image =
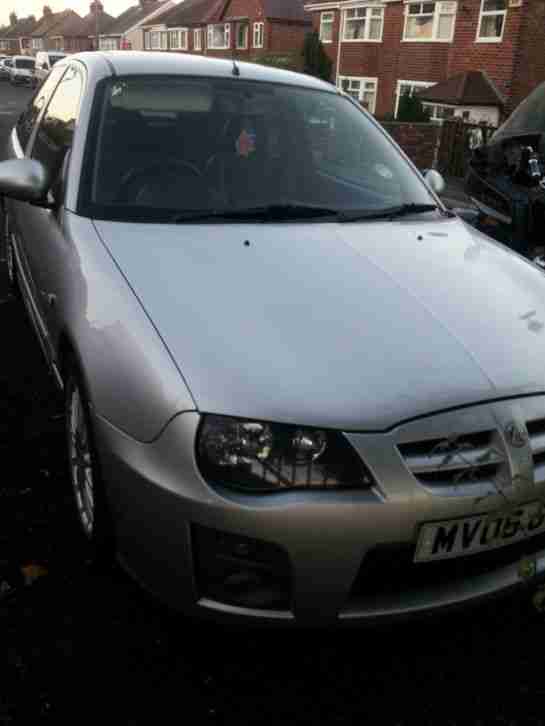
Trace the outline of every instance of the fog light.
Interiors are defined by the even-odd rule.
[[[255,609],[289,610],[291,601],[291,579],[289,557],[279,546],[258,540],[194,525],[192,529],[192,539],[196,577],[200,597],[206,597],[222,603]]]

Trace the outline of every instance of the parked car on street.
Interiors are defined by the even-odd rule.
[[[28,85],[32,85],[35,65],[35,59],[27,56],[13,56],[10,68],[9,75],[10,82],[14,85],[23,84]]]
[[[9,80],[11,67],[12,67],[12,58],[5,58],[0,61],[0,80]]]
[[[493,135],[488,144],[478,147],[474,152],[466,179],[466,190],[480,210],[478,228],[530,259],[537,259],[542,265],[545,246],[544,232],[545,216],[545,83],[539,86],[522,102],[508,119]]]
[[[18,120],[9,142],[9,159],[0,164],[0,192],[6,199],[5,243],[8,273],[14,293],[21,295],[49,366],[65,397],[67,455],[79,526],[90,552],[99,560],[113,556],[147,588],[183,611],[220,620],[306,625],[348,624],[425,613],[471,602],[541,580],[545,569],[545,335],[545,276],[539,268],[489,239],[447,210],[435,192],[442,185],[436,171],[423,178],[373,117],[347,94],[313,77],[234,61],[168,54],[93,52],[60,60]]]
[[[42,82],[47,76],[54,64],[60,60],[66,57],[65,53],[46,51],[39,51],[36,55],[33,82],[35,86]]]

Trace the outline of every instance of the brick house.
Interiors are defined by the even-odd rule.
[[[31,34],[31,51],[34,55],[39,51],[46,50],[73,53],[90,49],[90,44],[88,36],[85,31],[83,20],[74,10],[69,10],[53,13],[48,5],[43,7],[43,15]]]
[[[303,6],[303,0],[185,0],[163,17],[160,24],[152,24],[144,28],[144,47],[148,50],[164,50],[202,54],[217,57],[237,58],[250,61],[267,59],[274,64],[295,67],[300,65],[302,48],[305,34],[311,29],[311,21]]]
[[[33,15],[29,17],[22,19],[0,32],[0,52],[10,55],[29,54],[31,47],[31,34],[38,23]]]
[[[312,15],[314,29],[318,31],[325,48],[333,63],[333,80],[358,99],[379,117],[396,114],[401,93],[421,93],[426,96],[437,119],[452,115],[463,115],[473,121],[488,120],[495,123],[500,116],[511,111],[537,84],[545,79],[545,3],[541,0],[445,0],[441,2],[416,0],[341,0],[334,2],[312,1],[305,6]],[[441,83],[436,92],[424,90]],[[467,75],[472,71],[479,71],[481,76]],[[467,97],[459,90],[467,87]],[[472,99],[477,103],[466,103]]]
[[[89,48],[94,50],[97,46],[97,34],[100,38],[100,34],[107,32],[114,22],[115,18],[105,12],[102,4],[97,0],[93,0],[90,5],[90,11],[83,19],[83,31],[87,36],[89,40]]]
[[[127,48],[140,51],[143,47],[142,38],[142,25],[153,21],[175,6],[174,0],[140,0],[138,4],[130,7],[115,19],[105,32],[100,34],[99,43],[100,50],[114,50]]]

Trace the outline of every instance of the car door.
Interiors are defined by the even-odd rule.
[[[8,147],[8,155],[12,158],[22,158],[29,155],[30,143],[37,128],[39,119],[53,91],[66,69],[60,67],[34,95],[23,112],[19,117],[10,138],[10,143]],[[17,264],[22,274],[24,281],[25,302],[29,303],[28,298],[35,299],[36,295],[35,286],[28,266],[21,234],[24,227],[27,215],[35,210],[29,203],[8,200],[9,222],[9,229],[14,250],[17,260]]]
[[[47,197],[52,209],[25,204],[20,206],[17,224],[23,253],[32,283],[35,306],[43,324],[44,342],[49,358],[53,361],[58,327],[56,312],[56,301],[58,292],[59,264],[62,260],[66,243],[63,230],[65,179],[69,169],[70,150],[77,121],[81,96],[84,86],[84,72],[80,64],[74,63],[67,68],[54,90],[40,118],[30,143],[29,155],[43,164],[50,172],[52,183]]]

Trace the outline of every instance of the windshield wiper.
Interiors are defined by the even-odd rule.
[[[205,210],[190,210],[178,213],[168,221],[173,224],[189,223],[200,221],[220,222],[225,221],[256,221],[261,222],[291,220],[305,220],[330,216],[335,220],[338,214],[337,210],[318,206],[291,204],[277,204],[237,209]]]
[[[341,222],[349,222],[362,220],[385,219],[391,219],[412,214],[419,214],[433,211],[438,209],[438,206],[434,204],[427,204],[408,203],[400,205],[381,209],[359,210],[346,210],[338,213],[338,220]]]

